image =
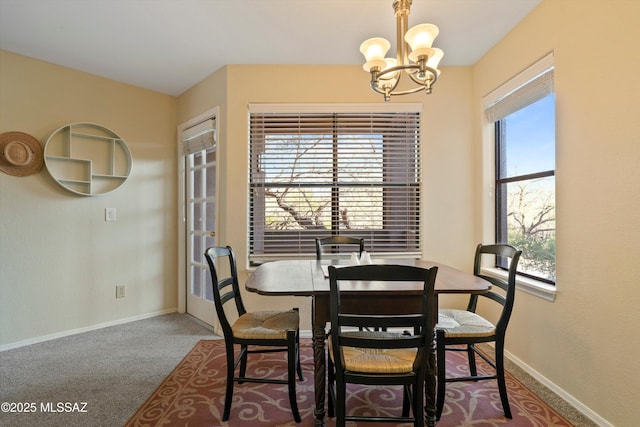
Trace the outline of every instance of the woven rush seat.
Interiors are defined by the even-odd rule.
[[[380,349],[372,348],[363,348],[343,346],[342,349],[344,359],[345,367],[348,371],[367,373],[406,373],[412,371],[416,356],[417,348]],[[365,338],[396,339],[401,338],[403,334],[379,331],[356,331],[344,333],[345,336],[353,336]],[[329,355],[335,365],[335,362],[331,339],[328,343]]]
[[[472,312],[464,310],[448,309],[440,309],[436,329],[444,330],[445,337],[449,337],[454,335],[458,337],[487,337],[495,334],[495,325],[482,317]]]
[[[288,330],[297,330],[299,323],[299,312],[294,310],[284,312],[280,311],[266,311],[248,312],[240,316],[232,326],[233,333],[236,338],[247,339],[271,339],[275,338],[286,339]]]

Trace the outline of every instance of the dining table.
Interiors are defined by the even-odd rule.
[[[285,260],[265,262],[257,267],[250,275],[245,284],[247,290],[261,295],[274,296],[303,296],[312,298],[312,343],[314,363],[314,395],[315,399],[314,426],[325,426],[326,368],[326,356],[325,340],[327,336],[326,326],[329,321],[329,281],[327,271],[328,264],[347,265],[350,260],[310,260]],[[422,300],[415,297],[423,292],[422,282],[397,282],[393,284],[381,282],[354,282],[350,288],[349,283],[341,284],[341,304],[346,308],[362,314],[405,314],[416,310]],[[489,282],[474,275],[438,262],[414,259],[372,259],[375,264],[393,264],[412,265],[425,268],[438,267],[435,285],[435,294],[469,294],[486,292],[492,287]],[[428,426],[435,426],[436,384],[436,361],[434,340],[427,362],[427,377],[425,383],[425,415]],[[437,316],[437,304],[434,308],[434,316]]]

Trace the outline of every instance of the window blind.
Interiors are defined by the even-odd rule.
[[[187,155],[210,148],[215,146],[216,142],[215,131],[215,123],[214,119],[208,119],[186,129],[182,133],[182,142],[183,154]]]
[[[513,113],[545,97],[554,92],[554,73],[553,54],[550,53],[493,91],[483,98],[486,114],[488,122],[496,122]]]
[[[420,251],[420,111],[349,111],[343,112],[311,111],[308,107],[300,111],[273,111],[260,107],[250,111],[250,260],[258,261],[315,255],[315,238],[338,234],[364,238],[366,250],[378,253],[419,255]]]

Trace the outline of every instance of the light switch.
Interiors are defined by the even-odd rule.
[[[108,222],[116,221],[117,219],[116,208],[105,208],[105,221]]]

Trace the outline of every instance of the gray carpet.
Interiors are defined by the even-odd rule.
[[[75,335],[2,352],[0,352],[0,402],[13,402],[15,410],[34,412],[11,413],[3,406],[0,415],[0,426],[7,427],[37,426],[48,427],[93,426],[118,427],[123,425],[199,340],[215,338],[210,330],[186,315],[170,314]]]

